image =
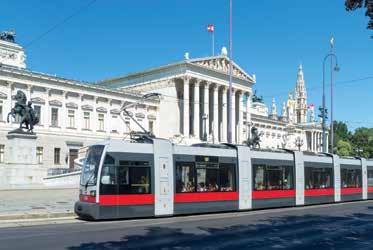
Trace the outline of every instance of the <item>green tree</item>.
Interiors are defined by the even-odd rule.
[[[373,128],[366,128],[362,127],[355,130],[354,134],[352,136],[351,141],[353,145],[353,149],[359,157],[360,156],[367,158],[372,158],[373,156],[372,152],[373,150],[372,145],[373,147]]]
[[[367,28],[373,30],[373,1],[371,0],[345,0],[345,6],[347,11],[353,11],[360,8],[365,8],[366,10],[365,15],[371,19],[368,22]]]
[[[350,140],[351,136],[351,132],[349,132],[347,125],[343,122],[334,121],[334,127],[333,125],[334,135],[334,141],[333,145],[337,145],[337,143],[341,140],[348,142]]]
[[[340,140],[339,140],[337,144],[337,151],[336,153],[341,156],[351,156],[353,152],[352,146],[351,145],[348,141]]]

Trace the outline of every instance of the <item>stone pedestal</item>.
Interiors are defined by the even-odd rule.
[[[8,142],[8,146],[6,147],[7,163],[10,164],[18,164],[33,165],[37,164],[36,153],[36,142],[37,136],[34,134],[17,134],[8,134],[7,136]]]
[[[37,145],[37,137],[35,134],[17,133],[10,133],[6,136],[8,141],[5,148],[5,164],[0,169],[0,174],[2,181],[0,179],[0,189],[15,188],[27,188],[42,185],[43,179],[47,174],[47,170],[37,163],[36,149]]]

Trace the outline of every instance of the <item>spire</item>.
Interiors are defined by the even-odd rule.
[[[295,91],[296,107],[296,123],[303,123],[307,122],[307,94],[305,85],[303,69],[302,64],[300,64],[298,68],[297,78]]]
[[[277,108],[275,100],[275,98],[272,99],[272,104],[270,118],[272,119],[276,119],[276,121],[278,117],[277,116]]]
[[[287,106],[285,102],[283,102],[282,107],[282,111],[280,120],[284,122],[287,122],[288,121]]]
[[[275,100],[275,98],[273,98],[272,101],[272,112],[271,113],[272,115],[276,115],[277,117],[277,108]]]
[[[287,109],[286,104],[284,101],[282,107],[282,112],[281,116],[283,117],[287,117]]]

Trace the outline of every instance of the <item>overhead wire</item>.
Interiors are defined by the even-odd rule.
[[[92,0],[88,2],[88,4],[82,6],[74,12],[65,18],[48,29],[32,40],[25,44],[24,48],[27,48],[34,44],[42,39],[50,33],[56,29],[69,21],[69,20],[78,15],[85,10],[94,4],[97,0]]]

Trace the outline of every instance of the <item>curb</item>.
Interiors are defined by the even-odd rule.
[[[18,220],[37,219],[44,219],[48,218],[49,219],[65,217],[74,217],[77,215],[73,212],[63,212],[61,213],[50,213],[30,214],[16,214],[4,215],[0,215],[0,221],[11,220]]]

